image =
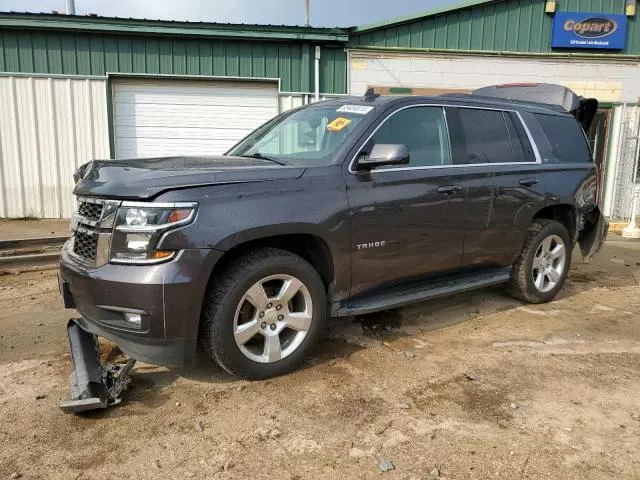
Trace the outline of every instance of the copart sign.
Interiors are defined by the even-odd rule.
[[[627,19],[624,15],[593,13],[565,12],[557,12],[553,18],[552,39],[552,48],[561,48],[600,49],[620,50],[625,48],[627,27]]]

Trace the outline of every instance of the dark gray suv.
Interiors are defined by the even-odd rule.
[[[198,344],[225,370],[251,380],[283,374],[299,366],[318,340],[327,316],[348,316],[369,313],[494,284],[504,284],[509,293],[530,303],[553,300],[566,278],[576,241],[587,260],[600,249],[608,226],[598,208],[597,173],[585,135],[598,102],[554,85],[511,85],[482,89],[474,94],[431,97],[381,97],[369,92],[362,98],[348,98],[314,104],[286,112],[263,125],[222,156],[92,161],[77,171],[78,209],[72,220],[72,237],[62,252],[60,284],[66,306],[81,313],[68,325],[75,370],[71,380],[74,401],[101,398],[104,405],[119,392],[115,377],[99,367],[95,335],[112,340],[130,357],[152,363],[179,366],[193,362]],[[534,103],[541,98],[554,104]]]

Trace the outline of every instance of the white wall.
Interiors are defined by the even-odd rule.
[[[71,193],[74,185],[72,174],[78,166],[92,159],[109,157],[105,80],[11,76],[0,76],[0,217],[25,217],[62,218],[69,217],[74,210],[74,201]]]
[[[427,53],[388,53],[352,50],[350,54],[350,94],[362,95],[368,86],[390,86],[473,89],[487,85],[518,82],[562,83],[582,95],[595,97],[601,101],[612,102],[622,101],[637,102],[640,95],[640,62],[588,60],[572,58],[552,59],[537,57],[510,57],[470,55],[447,55]]]

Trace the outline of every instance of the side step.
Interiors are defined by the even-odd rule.
[[[366,314],[389,309],[402,307],[413,303],[445,296],[503,283],[509,280],[513,267],[506,267],[479,271],[462,275],[451,276],[441,279],[426,281],[389,289],[377,295],[342,303],[338,309],[333,312],[334,316],[340,317]]]

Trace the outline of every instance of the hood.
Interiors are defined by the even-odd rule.
[[[92,196],[104,198],[140,199],[148,199],[167,191],[181,188],[223,184],[254,182],[299,178],[305,170],[301,166],[282,166],[263,159],[227,156],[212,156],[210,157],[170,157],[126,160],[95,160],[81,166],[73,176],[77,183],[73,194],[81,196]]]

